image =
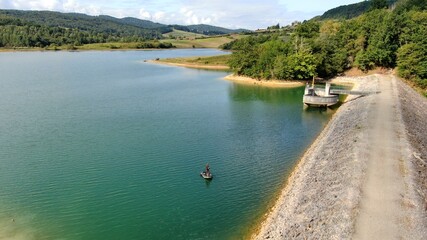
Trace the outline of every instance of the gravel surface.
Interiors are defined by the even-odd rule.
[[[369,124],[370,110],[377,99],[375,95],[367,96],[350,96],[340,108],[320,135],[306,152],[291,175],[287,185],[258,232],[253,238],[258,239],[349,239],[353,238],[357,218],[364,195],[362,191],[364,186],[370,152],[370,148],[368,139],[370,128]],[[409,156],[412,150],[411,145],[407,143],[406,132],[403,122],[414,132],[411,138],[410,142],[416,141],[424,152],[416,152],[421,159],[425,159],[426,149],[426,99],[419,99],[414,96],[406,95],[412,101],[421,102],[425,105],[413,104],[413,107],[407,107],[405,103],[397,101],[396,112],[398,116],[396,133],[399,137],[399,146],[405,146],[402,151],[401,170],[404,180],[405,190],[399,199],[403,214],[398,224],[401,237],[407,239],[426,239],[425,217],[426,213],[417,189],[421,189],[421,195],[426,193],[426,160],[421,161],[422,170],[417,165],[417,172],[413,166],[416,161]],[[336,78],[334,82],[350,82],[354,84],[353,90],[366,91],[379,91],[379,79],[387,78],[399,87],[399,96],[402,96],[402,89],[409,91],[401,82],[390,75],[376,75],[351,78]],[[415,111],[423,121],[418,120],[407,113]],[[425,176],[415,178],[414,173]],[[402,111],[404,118],[400,117]]]
[[[427,99],[419,94],[406,84],[399,80],[397,85],[401,104],[402,117],[404,122],[407,135],[412,147],[412,156],[411,160],[414,170],[413,176],[416,187],[415,192],[421,197],[423,208],[427,213]],[[424,226],[427,225],[427,218],[424,218]]]

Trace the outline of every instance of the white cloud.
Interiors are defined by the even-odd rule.
[[[155,12],[152,18],[154,21],[162,21],[160,20],[165,19],[166,13],[162,11],[157,11],[159,12]]]
[[[151,20],[151,16],[152,17],[150,13],[144,9],[142,7],[139,12],[139,18],[147,20]]]
[[[0,1],[0,7],[3,8],[24,9],[38,10],[40,9],[49,10],[53,10],[58,8],[60,4],[60,1],[56,0],[47,0],[43,1],[33,0],[28,1],[22,0],[2,0],[4,1]]]

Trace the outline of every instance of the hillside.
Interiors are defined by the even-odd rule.
[[[200,34],[186,31],[178,30],[174,28],[172,28],[174,29],[170,32],[163,34],[163,37],[171,39],[192,39],[206,37],[207,35]]]
[[[160,43],[170,43],[174,46],[178,48],[219,48],[225,44],[229,43],[238,39],[244,38],[246,36],[242,35],[232,34],[234,35],[224,36],[204,37],[196,38],[192,37],[190,38],[186,38],[166,39],[160,40]]]
[[[211,36],[214,35],[219,35],[230,34],[235,33],[250,32],[250,30],[242,29],[233,30],[220,27],[203,24],[199,24],[197,25],[190,25],[186,26],[178,25],[169,25],[169,26],[174,28],[174,29],[187,32],[194,33]]]
[[[194,25],[190,26],[172,25],[167,25],[129,17],[123,18],[119,18],[103,15],[97,16],[75,13],[65,13],[49,11],[0,10],[0,47],[12,48],[31,47],[64,46],[64,45],[79,46],[86,44],[114,42],[141,42],[149,40],[156,40],[165,38],[164,34],[173,32],[175,28],[189,33],[203,33],[203,35],[221,35],[243,31],[241,30],[232,30],[224,28],[207,25]]]
[[[249,30],[242,29],[232,30],[220,27],[210,26],[212,25],[201,24],[197,24],[199,25],[191,25],[187,26],[190,32],[193,32],[206,35],[216,35],[227,34],[245,32],[249,32]]]
[[[121,18],[121,19],[105,15],[99,15],[100,18],[115,22],[122,24],[133,26],[140,28],[151,29],[163,29],[167,30],[165,32],[171,31],[171,28],[166,25],[160,23],[156,23],[151,21],[130,17]]]
[[[345,5],[334,8],[327,11],[322,15],[318,17],[316,17],[317,20],[336,19],[350,19],[361,15],[367,12],[368,12],[371,7],[372,0],[370,1],[365,1],[353,4]],[[398,1],[399,0],[387,0],[387,6],[390,7]]]
[[[92,16],[76,13],[64,13],[49,11],[32,11],[10,10],[0,10],[0,18],[3,19],[19,20],[22,25],[40,27],[38,26],[49,27],[55,27],[79,30],[91,35],[106,34],[111,37],[123,38],[124,37],[136,37],[144,39],[152,39],[161,38],[162,30],[165,31],[161,28],[156,29],[139,26],[134,26],[137,24],[130,24],[125,20],[115,18],[106,16]]]

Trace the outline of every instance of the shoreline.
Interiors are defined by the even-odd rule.
[[[284,81],[278,80],[260,80],[244,76],[240,76],[233,74],[229,74],[222,79],[240,84],[249,85],[254,85],[273,88],[291,88],[304,86],[308,80],[303,80],[299,81],[295,80]],[[230,70],[229,66],[223,65],[206,65],[202,64],[182,63],[176,63],[168,62],[160,60],[148,60],[144,62],[150,63],[164,65],[197,69],[211,70],[228,71]]]
[[[273,88],[292,88],[297,87],[304,86],[307,81],[305,80],[299,81],[293,80],[289,81],[271,80],[260,80],[244,76],[238,76],[234,74],[229,74],[222,79],[240,84],[250,85],[254,85]],[[213,70],[225,71],[229,71],[231,69],[225,65],[204,65],[200,64],[182,63],[175,63],[167,62],[160,60],[148,60],[144,62],[169,66],[184,67],[196,69]]]
[[[275,214],[278,214],[279,210],[280,204],[283,204],[285,196],[289,194],[292,189],[292,185],[296,183],[299,179],[298,178],[306,163],[308,157],[313,154],[316,145],[321,144],[324,140],[327,130],[331,127],[332,121],[338,113],[339,109],[338,109],[331,118],[320,133],[316,136],[311,144],[305,149],[300,158],[296,161],[295,165],[291,168],[287,177],[285,178],[281,188],[276,192],[277,194],[269,203],[269,208],[258,223],[254,224],[255,227],[251,229],[248,235],[251,240],[260,239],[267,239],[271,237],[262,237],[262,230],[265,228],[274,224],[272,221],[271,216]],[[342,85],[348,85],[352,86],[351,90],[355,90],[359,89],[359,83],[355,81],[346,78],[345,76],[343,80],[336,81],[337,77],[332,80],[331,83],[336,83]],[[351,98],[347,97],[344,102],[345,103],[351,100]],[[276,239],[277,236],[272,238]]]
[[[266,87],[277,88],[289,88],[300,87],[305,85],[307,81],[303,80],[304,81],[294,81],[296,80],[289,81],[269,80],[268,81],[264,80],[259,80],[248,77],[242,76],[238,76],[234,74],[231,74],[223,78],[226,80],[241,84],[250,85],[254,85]]]
[[[372,152],[366,150],[370,148],[370,142],[366,140],[370,133],[370,117],[376,104],[376,95],[371,95],[366,97],[348,96],[345,102],[336,112],[325,127],[303,154],[293,168],[289,176],[283,184],[283,188],[279,190],[278,196],[273,198],[274,203],[260,220],[248,234],[251,239],[281,239],[294,238],[298,239],[313,238],[336,239],[346,239],[353,238],[356,230],[356,224],[364,224],[359,222],[358,217],[366,197],[364,187],[366,176],[371,168],[367,159]],[[375,75],[351,78],[347,77],[336,77],[331,83],[354,83],[352,90],[368,91],[379,90],[379,81],[393,83],[397,81],[393,75]],[[420,207],[419,201],[412,189],[408,187],[402,196],[402,221],[421,222],[425,214]],[[398,233],[416,238],[423,235],[423,223],[416,226],[409,224],[399,227]],[[411,164],[405,159],[401,164],[402,171],[411,172]],[[405,186],[410,186],[412,176],[402,176]],[[403,131],[401,122],[397,122],[398,132]],[[409,149],[404,148],[402,157]],[[406,209],[404,204],[414,206]],[[399,141],[406,147],[404,139]]]
[[[90,48],[84,49],[86,48],[79,49],[81,48],[71,49],[57,49],[35,48],[12,49],[6,48],[8,49],[0,48],[0,53],[8,53],[13,52],[11,53],[30,52],[99,52],[120,51],[153,51],[160,50],[158,51],[165,50],[174,50],[179,48],[164,49],[156,48],[139,48],[141,49],[133,48],[125,48],[111,49],[107,48],[99,49],[95,48],[91,49]]]
[[[203,65],[199,64],[181,63],[174,63],[166,62],[159,60],[148,60],[144,62],[150,63],[164,65],[182,67],[184,67],[196,69],[215,70],[222,70],[226,71],[231,69],[227,66],[223,65]]]

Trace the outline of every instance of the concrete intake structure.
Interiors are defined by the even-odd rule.
[[[330,83],[326,83],[325,88],[324,90],[317,89],[312,86],[311,88],[308,83],[306,85],[304,94],[303,99],[303,103],[309,106],[324,107],[326,107],[334,105],[338,102],[339,98],[339,94],[330,94]]]
[[[331,89],[331,85],[329,82],[325,84],[325,88],[315,88],[312,84],[311,88],[307,82],[303,98],[303,103],[309,106],[320,107],[328,107],[334,105],[339,102],[339,94],[354,95],[358,95],[363,96],[367,95],[381,93],[378,91],[355,91],[340,89]]]

